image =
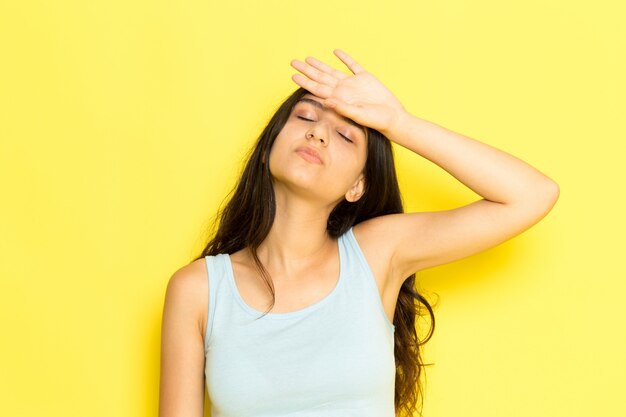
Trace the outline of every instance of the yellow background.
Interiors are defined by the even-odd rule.
[[[438,297],[436,334],[426,348],[428,367],[425,417],[625,416],[624,388],[626,373],[624,202],[626,32],[622,2],[520,1],[479,0],[371,2],[361,0],[300,2],[280,1],[219,2],[85,1],[1,1],[0,10],[0,416],[155,416],[158,402],[160,320],[165,287],[170,275],[204,247],[207,225],[236,178],[244,154],[279,103],[296,87],[288,61],[312,55],[340,68],[332,48],[343,48],[389,87],[411,113],[511,153],[539,169],[559,183],[562,195],[551,213],[534,228],[488,251],[418,274],[432,301]],[[449,209],[480,198],[432,162],[395,146],[406,211]]]

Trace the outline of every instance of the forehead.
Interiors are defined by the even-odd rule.
[[[339,114],[335,111],[323,105],[323,99],[309,93],[307,93],[301,98],[299,100],[296,104],[303,102],[309,103],[322,110],[326,112],[330,112],[335,113],[344,121],[358,128],[367,136],[367,129],[363,126],[349,118]]]

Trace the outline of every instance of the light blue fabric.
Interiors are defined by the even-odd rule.
[[[209,284],[209,304],[205,343],[205,373],[212,417],[394,417],[395,364],[394,355],[394,327],[385,314],[373,275],[350,227],[339,239],[340,274],[337,285],[325,298],[303,309],[286,313],[270,313],[257,320],[264,313],[247,305],[237,290],[229,254],[206,256]]]

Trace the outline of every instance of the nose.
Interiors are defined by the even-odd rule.
[[[324,139],[326,138],[322,137],[327,135],[322,135],[319,133],[321,129],[317,129],[311,128],[306,134],[306,138],[310,140],[311,139],[313,139],[320,140],[324,146],[328,144],[328,139]]]

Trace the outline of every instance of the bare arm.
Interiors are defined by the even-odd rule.
[[[176,271],[170,279],[167,287],[163,312],[161,338],[161,364],[159,410],[159,417],[202,417],[204,406],[204,348],[201,309],[206,307],[208,296],[208,284],[206,280],[206,268],[196,261]]]
[[[550,211],[556,202],[560,192],[557,183],[525,162],[505,152],[427,121],[418,118],[405,112],[391,128],[383,133],[395,142],[440,166],[483,198],[465,206],[450,210],[392,215],[373,220],[371,228],[381,238],[387,238],[393,245],[393,267],[403,279],[416,271],[462,258],[497,245],[519,234],[536,223]]]
[[[525,162],[505,152],[412,115],[406,111],[400,102],[382,83],[342,50],[337,49],[333,52],[349,68],[353,75],[345,74],[312,57],[307,57],[306,62],[292,60],[292,66],[303,74],[293,74],[292,80],[315,95],[324,99],[324,105],[361,124],[378,130],[392,141],[435,163],[484,198],[465,206],[443,211],[387,215],[368,220],[358,225],[370,241],[381,242],[378,253],[385,253],[390,263],[393,279],[403,279],[419,270],[459,259],[497,245],[531,227],[549,212],[557,201],[560,192],[557,183]]]

